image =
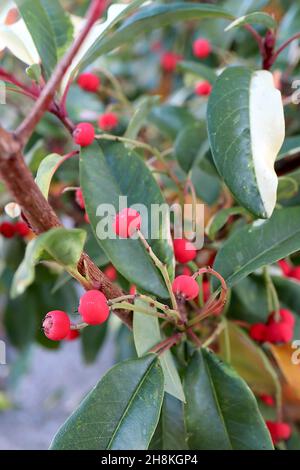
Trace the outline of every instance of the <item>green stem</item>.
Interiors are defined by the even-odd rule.
[[[111,305],[111,309],[119,309],[130,310],[134,312],[141,313],[153,317],[171,320],[171,319],[164,314],[157,312],[153,312],[138,306],[125,302],[120,302],[122,303],[118,303]]]
[[[275,311],[276,316],[279,320],[280,318],[279,312],[280,308],[280,304],[278,296],[267,266],[266,265],[263,269],[264,276],[267,293],[268,305],[269,312]]]

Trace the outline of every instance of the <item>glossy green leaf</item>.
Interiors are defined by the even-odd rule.
[[[212,153],[217,169],[238,202],[249,211],[259,218],[270,218],[276,204],[277,184],[277,177],[274,170],[274,164],[284,138],[284,116],[281,96],[279,91],[275,88],[272,75],[266,71],[253,71],[244,67],[237,66],[227,68],[217,79],[209,99],[207,113],[208,131]]]
[[[203,161],[201,158],[200,164],[192,168],[191,175],[191,180],[195,188],[196,193],[198,197],[208,204],[212,204],[216,203],[220,195],[221,191],[221,182],[219,177],[215,175],[211,174],[211,172],[205,171],[201,168]]]
[[[287,137],[284,142],[282,146],[278,156],[278,160],[292,155],[300,152],[300,136],[298,135],[296,136]]]
[[[292,207],[275,211],[273,215],[270,219],[265,221],[259,220],[238,230],[231,235],[218,252],[214,265],[214,269],[220,273],[226,280],[228,286],[232,286],[252,272],[261,267],[275,262],[300,249],[300,212],[299,207]]]
[[[216,236],[219,230],[221,230],[226,224],[231,216],[239,215],[246,216],[246,218],[249,214],[248,213],[244,208],[240,207],[231,207],[233,208],[223,209],[217,213],[216,214],[211,220],[208,225],[206,229],[206,231],[209,237],[213,240]]]
[[[164,339],[160,329],[158,318],[138,312],[134,312],[133,330],[135,346],[139,357],[147,353]],[[179,375],[171,352],[168,350],[160,356],[160,362],[164,374],[165,386],[165,391],[182,401],[185,401],[184,393]],[[156,312],[156,309],[150,307],[142,301],[136,300],[135,305],[139,306],[144,309],[148,310],[150,314]]]
[[[59,0],[40,0],[40,1],[48,16],[53,29],[55,41],[57,49],[57,56],[58,60],[62,56],[72,39],[73,35],[73,26],[69,16],[66,11],[62,6]]]
[[[274,29],[277,27],[277,23],[274,17],[266,13],[262,12],[253,12],[238,18],[228,25],[225,30],[226,31],[246,25],[260,25],[265,27],[269,29]]]
[[[158,104],[160,98],[157,96],[146,96],[141,99],[137,105],[134,113],[130,121],[127,129],[124,136],[130,139],[136,139],[136,138],[146,119],[148,115],[154,106]]]
[[[200,78],[208,81],[213,84],[215,81],[217,77],[215,71],[211,68],[206,65],[202,64],[192,61],[180,61],[177,65],[177,69],[182,72],[191,74],[195,75]]]
[[[137,358],[136,350],[135,348],[133,334],[131,330],[125,325],[121,324],[116,335],[115,342],[115,362],[120,362],[128,359],[132,359]]]
[[[4,324],[10,343],[17,348],[23,350],[33,342],[35,337],[37,325],[36,310],[37,302],[34,291],[28,291],[22,296],[16,299],[9,299],[4,310]]]
[[[219,338],[219,354],[223,360],[227,360],[236,371],[247,383],[251,389],[258,395],[267,394],[273,396],[277,394],[280,389],[279,381],[274,368],[262,349],[254,343],[246,332],[231,322],[227,322],[226,327],[227,331],[222,333]],[[228,343],[226,346],[226,336],[228,333]]]
[[[162,105],[154,108],[149,116],[149,121],[155,125],[159,130],[159,131],[173,139],[175,139],[179,132],[186,126],[195,124],[195,119],[191,113],[186,109],[182,107],[170,105]]]
[[[98,223],[102,223],[108,229],[112,226],[114,214],[97,216],[97,210],[100,205],[108,204],[118,212],[119,208],[119,196],[127,196],[127,207],[131,207],[135,204],[144,204],[148,210],[148,223],[149,231],[151,235],[151,204],[164,204],[164,200],[160,190],[151,173],[139,155],[135,152],[126,148],[123,144],[117,143],[100,145],[97,143],[82,150],[80,161],[81,184],[88,214],[97,240],[117,270],[129,281],[145,290],[162,297],[167,297],[168,293],[161,276],[151,259],[139,240],[115,238],[98,239],[96,232]],[[160,238],[148,240],[157,256],[168,265],[169,271],[173,277],[173,250],[170,243],[169,222],[168,217],[164,217],[160,222],[160,234],[164,233],[167,239]],[[146,214],[141,228],[146,225]]]
[[[61,265],[70,269],[76,269],[80,256],[82,252],[86,237],[85,231],[78,229],[72,229],[68,230],[63,228],[54,228],[32,240],[27,245],[24,259],[17,270],[14,277],[11,291],[11,295],[15,297],[23,293],[30,284],[34,281],[35,275],[35,266],[40,260],[51,259],[56,261]]]
[[[238,376],[234,370],[220,361],[212,352],[203,349],[194,353],[186,371],[185,381],[184,385],[187,401],[185,408],[185,418],[188,437],[188,444],[190,449],[204,450],[269,450],[273,449],[269,433],[262,417],[259,412],[255,397],[244,381]]]
[[[186,435],[183,412],[183,403],[167,393],[164,396],[160,419],[154,435],[149,447],[150,450],[186,450],[187,448]]]
[[[211,5],[198,5],[188,2],[185,3],[175,2],[170,3],[172,4],[160,5],[151,4],[140,9],[127,20],[122,25],[112,36],[98,38],[85,55],[80,64],[80,68],[83,69],[96,60],[99,56],[107,53],[118,47],[136,40],[137,36],[141,34],[145,35],[149,32],[176,22],[187,20],[195,20],[205,18],[224,18],[233,19],[234,17],[224,9]]]
[[[202,157],[207,149],[207,133],[206,124],[203,120],[190,125],[184,127],[179,133],[175,141],[174,146],[174,153],[177,160],[182,169],[187,173],[188,173],[197,160]]]
[[[51,445],[52,450],[102,450],[106,449],[117,450],[143,450],[147,449],[153,435],[158,422],[163,398],[163,376],[158,359],[155,355],[148,355],[139,359],[126,361],[115,366],[109,371],[104,376],[82,402],[79,407],[62,426],[56,435]]]
[[[260,276],[252,274],[243,279],[233,286],[231,293],[230,304],[227,314],[230,318],[245,321],[248,323],[266,322],[269,315],[268,297],[264,278],[260,274]]]
[[[102,324],[94,326],[89,326],[83,329],[80,334],[82,346],[82,352],[86,363],[91,363],[95,361],[98,355],[105,340],[107,331],[107,327],[108,323],[106,322]]]
[[[62,156],[54,153],[47,156],[43,159],[38,169],[37,174],[35,179],[36,183],[39,187],[45,198],[48,199],[48,195],[51,182],[52,178],[61,162],[62,162],[63,158]]]

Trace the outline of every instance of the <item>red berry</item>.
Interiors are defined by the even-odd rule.
[[[107,304],[107,300],[104,294],[97,290],[90,290],[83,295],[80,300],[79,304],[78,311],[82,317],[84,322],[93,325],[97,325],[101,324],[106,321],[109,315],[109,308]]]
[[[265,340],[266,333],[267,327],[265,324],[261,323],[258,323],[251,325],[250,332],[249,332],[252,339],[259,342],[264,342]]]
[[[300,267],[298,266],[299,267],[295,267],[291,269],[288,275],[290,277],[299,281],[300,281]]]
[[[129,294],[132,295],[136,295],[137,293],[137,289],[135,285],[133,283],[130,287]]]
[[[279,323],[284,323],[289,325],[293,328],[295,325],[295,316],[289,310],[285,309],[280,309],[279,311],[280,319]],[[276,323],[278,323],[276,320],[276,316],[275,312],[272,312],[268,320],[268,325]]]
[[[175,278],[172,285],[172,289],[175,295],[185,298],[187,300],[193,299],[197,297],[199,293],[199,286],[195,279],[193,277],[182,275],[180,275]]]
[[[5,222],[7,221],[0,223],[0,234],[4,236],[6,238],[12,238],[15,234],[15,225],[10,222]]]
[[[70,329],[68,334],[67,335],[64,339],[66,341],[72,341],[77,339],[80,335],[78,330]]]
[[[141,226],[141,217],[139,213],[135,210],[131,208],[124,208],[121,212],[117,214],[115,218],[113,227],[116,234],[122,238],[128,238],[132,236],[136,230],[139,230]]]
[[[26,223],[27,222],[21,221],[17,221],[15,224],[14,228],[16,233],[22,237],[26,237],[30,233],[30,229]]]
[[[199,96],[209,96],[211,93],[212,89],[212,85],[207,81],[203,81],[203,82],[198,83],[195,88],[195,93]]]
[[[112,265],[108,265],[103,271],[106,276],[107,276],[110,281],[114,282],[117,278],[117,272],[114,266]]]
[[[267,325],[265,336],[265,340],[271,343],[286,343],[290,342],[293,338],[293,327],[287,323],[281,322],[278,323],[274,322],[274,323]]]
[[[80,87],[84,90],[90,92],[95,92],[99,89],[100,85],[100,81],[99,77],[94,74],[90,73],[82,73],[78,78],[77,82]]]
[[[192,275],[192,271],[191,270],[188,266],[184,266],[182,272],[183,275],[190,276]]]
[[[181,59],[182,61],[182,56],[179,55],[172,52],[165,52],[162,56],[160,61],[161,67],[165,72],[170,73],[174,72],[176,70],[177,64]]]
[[[95,138],[95,130],[93,126],[89,123],[84,122],[77,125],[75,130],[73,133],[74,140],[76,144],[80,145],[82,147],[88,146],[92,144]]]
[[[210,285],[209,281],[205,280],[204,280],[202,285],[203,293],[203,298],[204,304],[209,298],[211,293],[210,289]]]
[[[88,215],[85,211],[84,218],[85,222],[88,224],[90,224],[90,220]]]
[[[258,398],[260,398],[262,402],[266,404],[268,406],[273,406],[275,405],[275,401],[273,397],[271,395],[263,394]]]
[[[283,259],[278,261],[278,264],[282,271],[282,272],[285,276],[289,276],[290,273],[292,269],[291,265],[285,260]]]
[[[208,57],[212,51],[212,47],[210,42],[206,39],[202,38],[199,38],[194,41],[193,46],[193,52],[195,57],[203,59]]]
[[[64,311],[57,310],[48,312],[43,322],[43,327],[46,337],[52,340],[57,341],[64,339],[68,335],[70,331],[70,320],[67,314]]]
[[[286,423],[282,422],[278,422],[266,421],[266,424],[268,428],[272,438],[274,444],[275,444],[282,440],[288,440],[291,435],[291,427]]]
[[[189,241],[185,239],[174,239],[173,244],[174,248],[174,252],[176,260],[181,263],[186,263],[193,260],[195,258],[197,253],[194,245]]]
[[[85,204],[82,191],[81,188],[79,188],[76,190],[75,197],[76,202],[81,209],[85,209]]]
[[[117,127],[119,123],[119,121],[118,116],[114,113],[110,112],[112,113],[105,113],[100,116],[98,120],[98,124],[101,129],[105,131],[110,131]]]

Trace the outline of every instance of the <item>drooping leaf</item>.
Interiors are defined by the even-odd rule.
[[[228,285],[232,286],[252,272],[261,267],[275,262],[300,249],[300,214],[299,207],[292,207],[275,211],[273,215],[270,219],[265,221],[259,220],[236,231],[232,234],[220,249],[215,260],[214,267],[225,279]]]
[[[106,337],[107,327],[108,323],[106,322],[101,325],[89,326],[83,329],[80,335],[81,339],[83,356],[86,362],[86,363],[90,363],[94,362],[104,342]]]
[[[272,74],[267,71],[253,71],[244,67],[228,67],[216,81],[209,99],[207,112],[208,130],[211,148],[216,166],[220,174],[238,202],[249,211],[259,218],[269,218],[275,208],[276,200],[278,179],[274,169],[274,163],[284,140],[285,129],[283,107],[280,92],[275,88]]]
[[[52,450],[102,450],[106,449],[117,450],[143,450],[147,449],[157,425],[163,399],[163,375],[157,357],[152,354],[139,359],[126,361],[115,366],[104,376],[82,402],[79,407],[62,426],[56,435],[51,445]]]
[[[96,235],[100,224],[104,224],[104,231],[112,227],[114,213],[107,214],[108,208],[119,213],[120,196],[127,196],[126,207],[143,204],[147,209],[147,214],[143,215],[141,206],[136,206],[136,210],[140,210],[142,219],[142,231],[145,231],[148,223],[149,234],[151,234],[151,212],[154,204],[164,204],[164,200],[160,190],[150,171],[137,153],[128,149],[122,144],[118,143],[101,145],[95,144],[82,150],[80,161],[81,184],[88,214],[97,240],[117,270],[128,280],[145,290],[162,297],[168,296],[162,277],[139,240],[115,238],[115,239],[100,237]],[[159,233],[156,233],[157,239],[148,239],[156,255],[167,264],[171,277],[173,276],[173,251],[170,243],[169,218],[167,214],[159,224]],[[105,213],[100,214],[98,207],[102,208]]]
[[[133,330],[135,346],[139,357],[147,353],[164,339],[161,332],[158,318],[134,311]],[[184,393],[179,375],[172,355],[170,351],[167,351],[160,356],[161,366],[164,374],[165,386],[165,391],[182,401],[185,401]],[[155,313],[155,309],[150,307],[142,301],[136,300],[135,305],[147,310],[151,313]]]
[[[63,228],[54,228],[32,240],[27,245],[24,259],[17,270],[14,277],[11,292],[13,298],[23,293],[30,284],[34,281],[35,275],[35,266],[41,259],[45,260],[49,259],[57,261],[61,265],[69,269],[76,269],[85,242],[86,234],[84,230],[78,229],[72,229],[68,230]]]
[[[225,31],[230,31],[231,29],[240,27],[248,24],[251,25],[261,25],[269,29],[274,29],[277,27],[277,23],[274,17],[266,13],[262,12],[253,12],[238,18],[231,23],[226,27]]]
[[[245,382],[235,373],[233,369],[223,363],[212,353],[203,349],[194,353],[186,371],[186,375],[184,384],[187,401],[185,408],[185,417],[188,436],[188,444],[190,449],[204,450],[269,450],[273,448],[270,436],[262,417],[259,412],[255,398]]]

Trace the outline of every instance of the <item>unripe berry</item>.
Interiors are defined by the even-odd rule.
[[[70,320],[67,314],[64,311],[57,310],[48,312],[43,322],[43,327],[46,337],[52,340],[57,341],[64,339],[68,335],[70,331]]]
[[[173,244],[174,248],[174,252],[176,260],[181,263],[186,263],[193,260],[195,258],[197,253],[194,245],[189,241],[185,239],[174,239]]]
[[[0,224],[0,234],[9,239],[13,237],[15,234],[15,226],[11,222],[5,221]]]
[[[82,191],[81,188],[79,188],[76,190],[75,197],[76,202],[81,209],[83,209],[85,208],[85,204]]]
[[[266,405],[271,407],[275,405],[275,401],[273,397],[271,395],[263,394],[259,396],[259,397],[264,404],[266,404]]]
[[[109,315],[109,308],[107,304],[107,300],[104,294],[96,289],[88,291],[81,297],[79,305],[78,310],[84,322],[90,325],[97,325],[101,324],[106,321]]]
[[[99,128],[105,131],[110,131],[114,129],[118,126],[119,122],[118,116],[114,113],[110,112],[108,112],[103,114],[99,117],[98,122]]]
[[[107,276],[110,281],[114,282],[117,278],[117,272],[114,266],[112,265],[108,265],[103,271],[106,276]]]
[[[74,329],[70,329],[68,334],[67,335],[64,339],[66,341],[73,341],[77,339],[80,335],[79,331]]]
[[[193,46],[193,52],[194,56],[198,58],[203,59],[208,57],[212,51],[212,47],[210,42],[206,39],[202,38],[199,38],[194,41]]]
[[[282,440],[286,440],[290,438],[291,434],[291,427],[286,423],[282,422],[278,422],[266,421],[266,424],[268,428],[272,438],[274,444],[275,444]]]
[[[195,88],[195,94],[197,94],[199,96],[209,96],[211,93],[212,89],[212,85],[207,81],[203,81],[203,82],[198,83]]]
[[[116,216],[113,224],[113,228],[115,233],[122,238],[128,238],[132,236],[135,232],[141,228],[141,217],[139,213],[135,210],[131,208],[126,208],[119,212]]]
[[[27,222],[21,221],[17,221],[15,224],[14,228],[16,233],[22,237],[26,237],[30,233],[30,229],[26,223]]]
[[[82,147],[88,146],[92,144],[94,140],[95,136],[95,130],[93,126],[89,123],[84,122],[77,125],[75,130],[73,133],[74,140],[76,144],[81,146]]]
[[[174,293],[176,296],[184,298],[185,300],[189,300],[193,299],[197,297],[199,293],[199,286],[195,279],[193,277],[182,275],[180,275],[175,278],[172,285],[172,289]]]
[[[179,55],[172,52],[165,52],[162,56],[160,62],[161,67],[165,72],[170,73],[174,72],[176,70],[177,64],[181,59],[182,61],[182,56]]]
[[[99,89],[100,85],[100,81],[99,77],[94,74],[90,73],[82,73],[78,78],[77,82],[80,87],[84,90],[90,92],[95,92]]]
[[[249,333],[251,338],[256,341],[260,342],[264,342],[265,340],[267,327],[265,324],[261,323],[258,323],[251,325],[250,331]]]

